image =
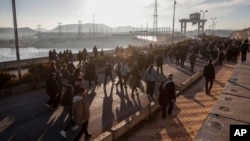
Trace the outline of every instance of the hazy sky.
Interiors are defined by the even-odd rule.
[[[153,27],[154,4],[155,0],[16,0],[16,4],[18,27],[30,27],[35,29],[39,23],[44,29],[51,29],[57,26],[59,21],[63,24],[76,24],[80,20],[84,23],[92,23],[94,14],[95,23],[102,23],[112,27],[123,26],[129,25],[139,27],[143,26],[145,28],[148,23],[148,27]],[[188,18],[190,13],[198,12],[201,10],[209,10],[205,15],[205,19],[208,19],[206,26],[207,30],[212,23],[211,18],[216,18],[216,29],[240,29],[250,27],[250,0],[177,0],[176,9],[175,28],[180,29],[179,19]],[[158,27],[172,27],[173,11],[174,0],[158,0]],[[13,27],[12,9],[11,0],[0,0],[0,27]],[[196,29],[198,26],[192,26],[190,22],[188,25],[188,29]]]

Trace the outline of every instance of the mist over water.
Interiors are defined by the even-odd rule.
[[[85,48],[88,52],[92,52],[94,45],[95,47],[95,44],[100,52],[102,48],[105,52],[107,50],[111,50],[115,49],[116,46],[123,47],[127,47],[129,44],[137,46],[141,46],[146,45],[150,42],[147,41],[156,41],[156,38],[153,36],[137,36],[137,38],[142,40],[136,40],[136,41],[131,38],[127,39],[112,40],[106,41],[108,40],[97,41],[99,40],[91,41],[87,41],[79,43],[80,42],[68,42],[60,44],[48,44],[43,46],[37,47],[20,47],[19,50],[20,58],[21,60],[26,59],[36,58],[43,57],[48,57],[48,52],[51,50],[56,49],[56,53],[62,52],[67,49],[72,51],[72,53],[77,53]],[[16,57],[16,51],[15,47],[4,47],[0,48],[0,62],[3,62],[17,60]]]
[[[49,51],[55,49],[53,48],[42,48],[29,47],[25,48],[19,48],[20,60],[34,58],[44,57],[48,57],[48,53]],[[0,48],[0,62],[11,61],[16,60],[16,49],[14,48]],[[78,52],[83,49],[74,48],[70,48],[71,51],[73,52],[71,53],[78,53]],[[69,48],[59,48],[61,49],[56,49],[57,53],[62,52],[65,50],[69,49]],[[92,48],[86,48],[88,52],[92,52]],[[105,48],[104,51],[106,50],[110,50],[113,48]],[[99,51],[101,50],[100,48]]]

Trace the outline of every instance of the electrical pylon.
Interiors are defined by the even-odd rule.
[[[59,22],[58,23],[58,38],[61,39],[63,38],[62,29],[61,24],[63,23]]]
[[[40,40],[42,38],[41,35],[41,25],[39,25],[41,24],[37,25],[37,31],[38,31],[37,35],[37,39]]]
[[[78,30],[78,38],[82,38],[83,36],[82,29],[81,20],[79,20],[78,23],[79,23]]]

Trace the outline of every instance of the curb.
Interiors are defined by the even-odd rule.
[[[2,98],[6,96],[13,95],[29,91],[45,87],[46,86],[45,82],[41,82],[37,83],[30,83],[24,84],[9,88],[3,89],[0,90],[0,98]]]

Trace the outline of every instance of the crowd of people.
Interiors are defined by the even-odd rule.
[[[154,56],[152,53],[143,51],[138,55],[129,60],[107,60],[105,66],[104,72],[105,76],[103,81],[104,87],[106,86],[108,77],[117,88],[123,88],[127,89],[129,85],[132,91],[131,96],[134,96],[134,92],[138,92],[137,88],[140,88],[140,81],[145,79],[146,85],[146,94],[153,97],[156,83],[160,83],[159,92],[159,102],[163,107],[162,118],[166,118],[166,107],[169,105],[168,115],[172,113],[173,105],[176,99],[175,94],[175,89],[173,79],[173,74],[168,74],[167,79],[161,80],[163,73],[163,64],[165,59],[167,61],[169,66],[173,65],[188,69],[193,73],[197,57],[200,57],[210,62],[213,60],[218,59],[219,65],[222,65],[223,60],[227,59],[229,61],[235,61],[241,52],[242,57],[241,61],[244,62],[246,59],[246,52],[249,52],[248,41],[246,39],[243,43],[239,40],[227,39],[202,39],[200,40],[195,40],[180,42],[173,47],[166,48],[160,53]],[[49,52],[50,65],[49,69],[50,73],[46,82],[47,92],[50,98],[46,104],[51,108],[55,108],[61,104],[70,116],[69,122],[60,133],[63,137],[67,137],[66,133],[71,125],[75,130],[81,126],[81,132],[77,135],[77,139],[81,138],[81,134],[85,133],[85,138],[87,139],[91,137],[91,133],[88,132],[89,107],[85,91],[85,87],[92,86],[92,80],[96,85],[102,81],[98,76],[96,72],[97,68],[94,62],[94,58],[98,56],[104,56],[104,51],[98,52],[96,45],[93,49],[93,56],[89,55],[85,48],[77,54],[75,58],[70,50],[63,51],[57,54],[55,50]],[[206,79],[206,94],[210,93],[212,87],[212,80],[214,80],[214,73],[212,78]],[[184,64],[185,60],[190,62],[190,67],[186,67]],[[76,58],[79,61],[77,66],[73,65]],[[57,64],[57,60],[63,60],[62,64]],[[84,81],[88,81],[88,86],[84,86]],[[205,78],[209,75],[204,72]],[[157,69],[153,67],[155,62]],[[115,83],[115,77],[119,78]],[[208,67],[209,71],[214,68]],[[209,81],[211,85],[208,87]]]

